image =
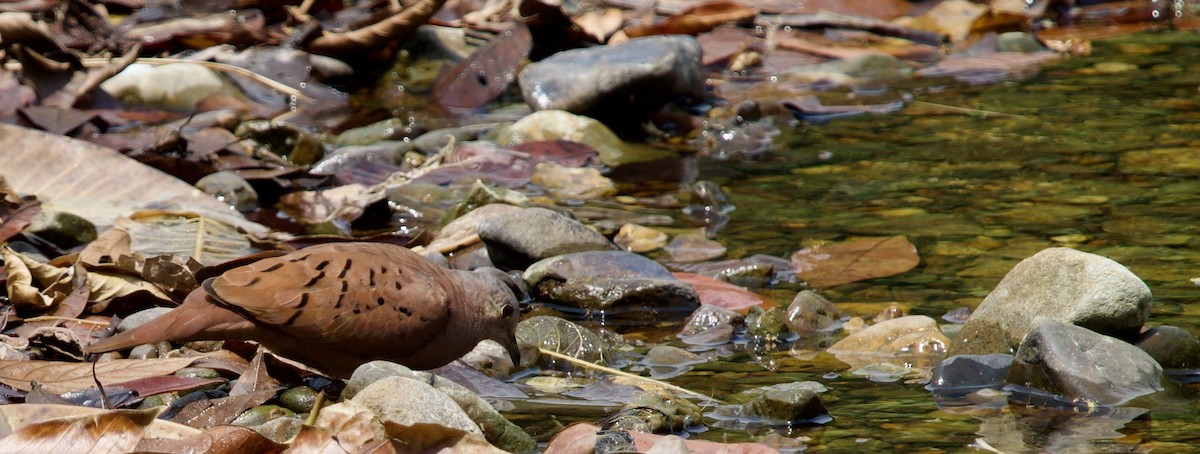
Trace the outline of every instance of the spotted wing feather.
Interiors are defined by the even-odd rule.
[[[446,271],[405,248],[387,244],[333,243],[306,248],[284,256],[265,259],[228,271],[210,282],[207,288],[215,299],[250,318],[257,324],[270,326],[298,339],[321,339],[325,344],[353,354],[378,355],[381,345],[387,345],[390,355],[404,356],[420,349],[447,325],[450,314],[448,300],[457,290]]]

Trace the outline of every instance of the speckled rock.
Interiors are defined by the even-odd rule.
[[[1149,315],[1152,299],[1149,288],[1135,275],[1119,263],[1101,256],[1066,248],[1050,248],[1042,251],[1016,265],[983,301],[949,346],[949,354],[975,354],[1012,353],[1037,317],[1048,317],[1087,328],[1098,333],[1120,337],[1136,335]]]
[[[356,393],[351,400],[369,408],[381,421],[385,420],[407,425],[420,422],[438,424],[476,434],[482,435],[482,431],[451,398],[424,382],[401,376],[389,376],[377,380]]]

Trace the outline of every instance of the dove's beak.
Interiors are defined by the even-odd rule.
[[[501,344],[509,354],[513,364],[515,367],[519,367],[521,358],[519,345],[518,344],[514,333],[507,333],[496,341]]]

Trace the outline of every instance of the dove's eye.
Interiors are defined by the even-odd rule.
[[[514,314],[515,310],[513,306],[511,305],[506,304],[502,309],[502,316],[506,318],[511,316]]]

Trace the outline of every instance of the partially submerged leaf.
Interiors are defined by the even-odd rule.
[[[758,13],[757,9],[749,7],[737,2],[726,0],[716,0],[698,4],[668,18],[660,23],[647,26],[627,27],[624,31],[627,36],[632,37],[665,34],[696,34],[709,31],[724,23],[740,23],[748,21],[756,17]]]
[[[738,312],[748,311],[751,307],[760,306],[769,301],[741,286],[735,285],[709,277],[697,274],[684,272],[676,272],[672,274],[695,289],[702,305],[711,305]]]
[[[919,257],[915,248],[903,235],[890,237],[872,237],[858,238],[839,243],[811,247],[800,250],[792,255],[791,260],[797,276],[816,288],[827,288],[843,284],[903,273],[915,267],[919,262]]]
[[[0,361],[0,383],[25,391],[32,389],[30,382],[35,380],[51,392],[60,393],[87,388],[94,385],[97,378],[101,383],[119,383],[141,378],[171,374],[193,363],[198,358],[160,358],[139,360],[135,359],[116,360],[97,363],[80,363],[49,361]],[[95,380],[93,376],[93,364],[95,368]]]

